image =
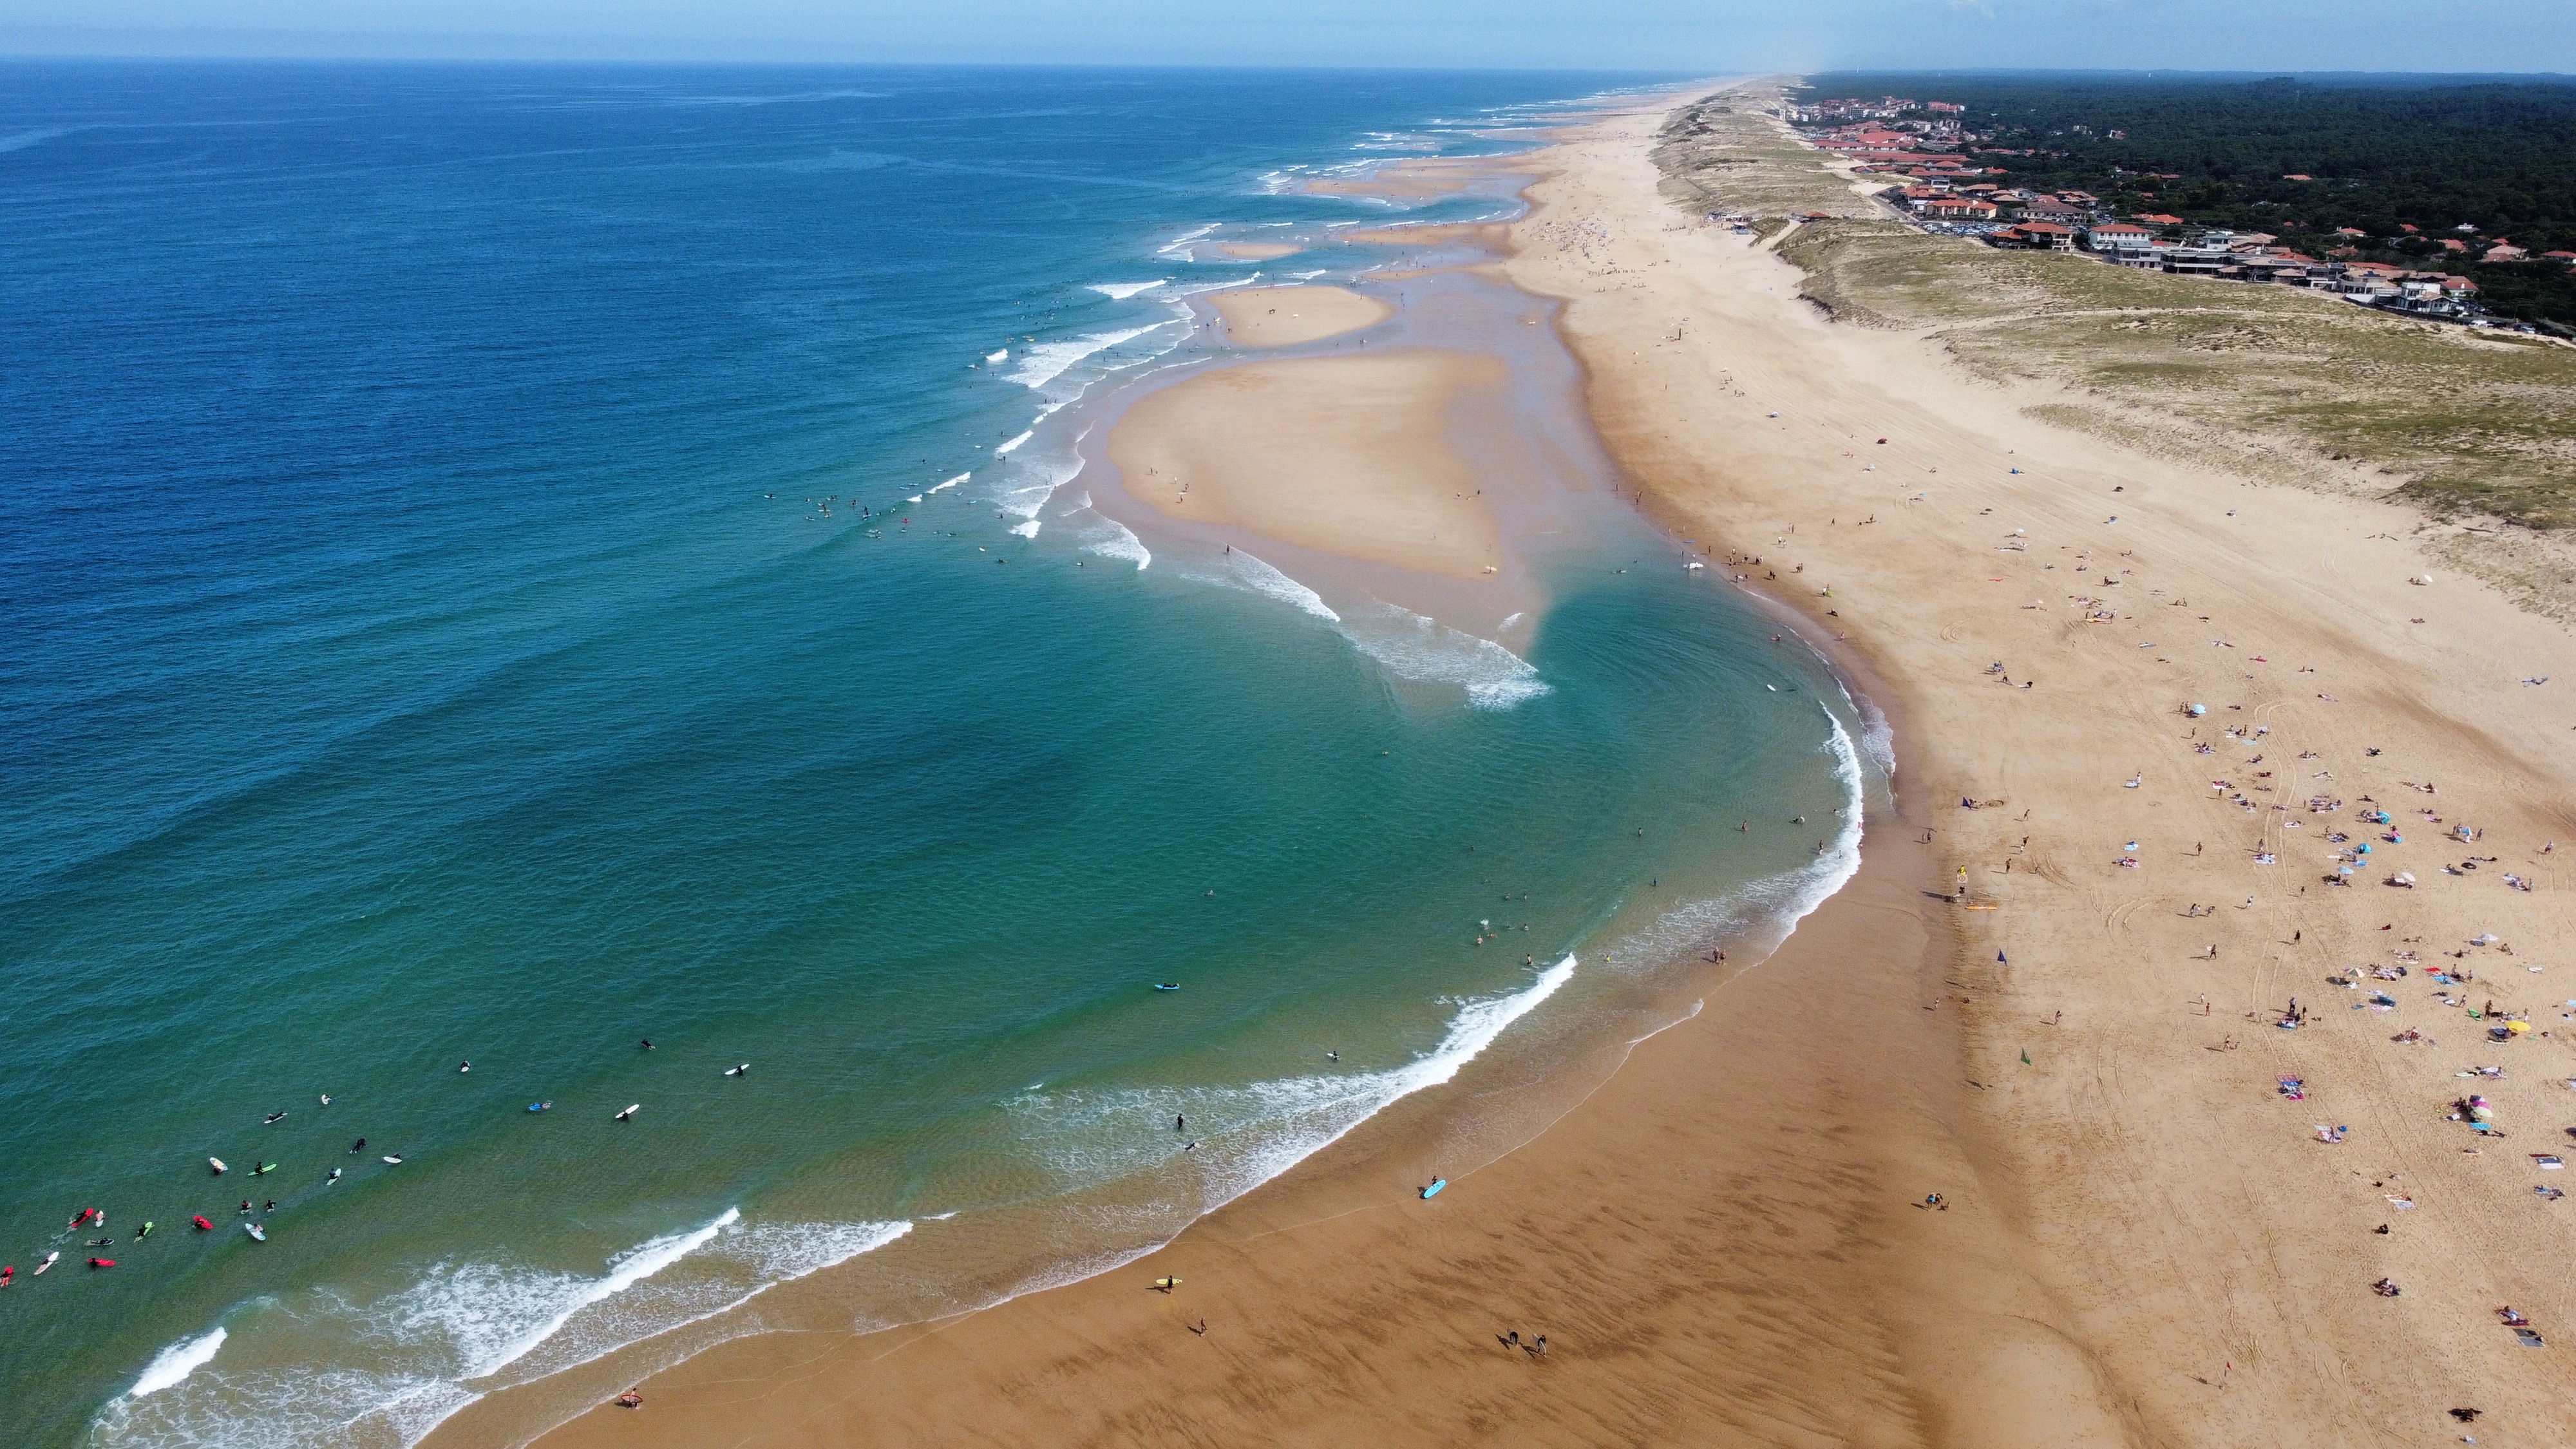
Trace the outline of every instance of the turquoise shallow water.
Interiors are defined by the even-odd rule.
[[[556,1371],[829,1268],[852,1320],[1007,1289],[1034,1261],[1097,1262],[1157,1238],[1509,1032],[1565,1032],[1609,987],[1813,895],[1828,827],[1732,828],[1847,805],[1854,714],[1819,671],[1631,522],[1554,554],[1522,653],[1441,634],[1449,663],[1412,668],[1281,592],[1141,554],[1118,530],[1023,525],[1063,472],[1038,419],[1177,360],[1174,294],[1255,271],[1193,256],[1189,238],[1385,216],[1380,203],[1296,194],[1294,176],[1373,157],[1510,146],[1475,133],[1634,77],[1048,71],[22,65],[0,90],[7,430],[0,437],[0,951],[13,1011],[0,1115],[12,1443],[406,1444],[479,1393]]]

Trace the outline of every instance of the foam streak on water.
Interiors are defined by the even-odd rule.
[[[326,1289],[296,1303],[255,1305],[325,1339],[345,1361],[199,1372],[226,1338],[223,1329],[164,1348],[128,1395],[100,1418],[94,1441],[104,1449],[164,1445],[230,1449],[322,1449],[326,1446],[409,1446],[489,1391],[558,1374],[628,1346],[727,1313],[770,1289],[882,1247],[911,1231],[910,1222],[746,1223],[730,1209],[700,1228],[656,1237],[612,1258],[607,1272],[594,1278],[487,1263],[441,1264],[416,1284],[376,1303],[359,1303]]]
[[[1369,612],[1344,618],[1341,631],[1363,652],[1399,676],[1417,681],[1452,683],[1462,686],[1472,707],[1500,711],[1552,692],[1534,667],[1497,642],[1461,631],[1400,607],[1381,603]]]
[[[1195,1122],[1200,1150],[1190,1156],[1198,1171],[1187,1216],[1209,1213],[1289,1170],[1395,1102],[1420,1091],[1447,1083],[1514,1024],[1556,994],[1575,974],[1577,959],[1569,953],[1516,992],[1467,1002],[1456,1012],[1438,1045],[1399,1066],[1377,1070],[1169,1090],[1030,1092],[1005,1105],[1020,1121],[1029,1148],[1073,1190],[1170,1165],[1178,1148],[1158,1135],[1133,1133],[1132,1123],[1178,1111]],[[1087,1266],[1080,1277],[1129,1261],[1165,1241],[1174,1223],[1114,1260]],[[1042,1285],[1073,1279],[1052,1275]]]
[[[1750,931],[1776,932],[1773,945],[1856,875],[1860,863],[1866,783],[1860,751],[1840,719],[1827,709],[1828,737],[1823,745],[1845,797],[1836,830],[1810,865],[1748,884],[1716,898],[1694,902],[1661,915],[1647,927],[1612,947],[1606,964],[1613,970],[1641,972],[1654,970]]]
[[[211,1361],[227,1337],[226,1329],[219,1326],[204,1335],[175,1343],[162,1350],[145,1369],[130,1392],[130,1397],[139,1398],[170,1388],[182,1382],[198,1368]]]
[[[1213,571],[1192,571],[1187,577],[1253,592],[1288,603],[1299,610],[1337,625],[1342,618],[1312,589],[1245,550],[1236,547],[1208,561]]]

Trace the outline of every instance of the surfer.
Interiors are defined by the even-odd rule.
[[[350,1154],[354,1155],[363,1151],[367,1144],[367,1138],[359,1137],[349,1150]]]
[[[247,1215],[252,1211],[252,1203],[248,1200],[243,1200],[240,1204],[238,1210],[238,1214]]]
[[[1339,1062],[1339,1055],[1337,1051],[1328,1050],[1325,1054],[1330,1061]]]
[[[382,1159],[388,1165],[399,1165],[405,1160],[401,1154],[384,1155]]]
[[[470,1072],[470,1060],[465,1060],[460,1062],[459,1073],[461,1074]]]
[[[342,1169],[334,1168],[328,1174],[326,1178],[326,1186],[335,1184],[342,1177]]]
[[[14,1279],[15,1269],[13,1264],[5,1267],[0,1267],[0,1289],[9,1286]]]
[[[60,1257],[59,1251],[49,1252],[46,1256],[35,1268],[32,1275],[40,1275],[48,1270]]]
[[[1186,1153],[1194,1150],[1198,1144],[1193,1140],[1185,1145],[1182,1150]]]
[[[194,1227],[201,1231],[212,1231],[213,1224],[203,1215],[194,1215],[191,1220]]]
[[[93,1269],[111,1268],[117,1265],[115,1260],[92,1256],[88,1261],[88,1265]]]
[[[147,1236],[153,1231],[156,1225],[154,1222],[147,1220],[139,1227],[134,1235],[134,1240],[138,1241]]]
[[[540,1101],[530,1104],[526,1110],[531,1113],[536,1113],[550,1110],[551,1101]]]
[[[265,1202],[264,1211],[272,1213],[277,1209],[277,1203],[273,1198]]]
[[[1186,1119],[1184,1115],[1176,1114],[1174,1131],[1179,1132],[1185,1130]]]
[[[653,1049],[653,1044],[649,1038],[640,1039],[639,1046],[640,1050],[649,1051]]]
[[[329,1094],[320,1094],[319,1099],[320,1106],[328,1107],[331,1103],[331,1098]]]
[[[286,1116],[287,1112],[281,1110],[267,1115],[264,1120],[264,1124],[273,1124],[281,1120]]]
[[[631,1120],[632,1116],[640,1109],[640,1104],[633,1104],[616,1114],[615,1121],[624,1122]]]
[[[750,1064],[746,1062],[725,1071],[723,1075],[730,1077],[738,1077],[747,1074]]]

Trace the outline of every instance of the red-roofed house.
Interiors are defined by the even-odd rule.
[[[2306,174],[2285,174],[2282,179],[2299,182],[2308,182],[2313,181],[2313,177]]]
[[[1998,233],[1991,239],[2000,245],[2009,245],[2032,249],[2071,251],[2075,249],[2076,232],[2068,226],[2048,221],[2023,221]]]
[[[2170,215],[2149,213],[2137,215],[2132,219],[2145,225],[2158,227],[2181,226],[2186,224],[2182,218]]]
[[[2524,248],[2506,243],[2499,243],[2488,250],[2478,259],[2483,263],[2515,262],[2527,259],[2529,252]]]
[[[1933,219],[1969,221],[1990,221],[1996,218],[1999,209],[1991,202],[1952,196],[1943,196],[1925,203],[1921,208],[1922,214]]]

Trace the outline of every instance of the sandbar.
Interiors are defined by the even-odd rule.
[[[1215,249],[1223,255],[1238,260],[1260,261],[1273,260],[1295,254],[1305,249],[1302,245],[1285,243],[1251,242],[1228,242],[1218,244]]]
[[[1464,578],[1489,577],[1502,564],[1499,525],[1478,491],[1473,471],[1450,439],[1451,411],[1473,393],[1499,389],[1506,370],[1495,357],[1413,348],[1376,354],[1274,360],[1207,372],[1143,397],[1116,425],[1107,448],[1130,496],[1174,517],[1223,526],[1348,557]]]
[[[1209,299],[1224,321],[1229,340],[1248,347],[1281,347],[1319,340],[1376,325],[1395,313],[1392,304],[1336,286],[1242,288],[1213,294]]]

